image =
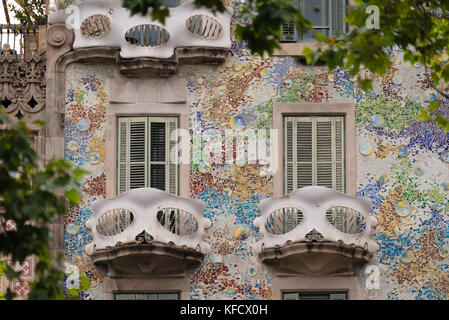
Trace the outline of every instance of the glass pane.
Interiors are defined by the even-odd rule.
[[[327,0],[306,0],[304,4],[304,14],[307,19],[312,21],[314,26],[327,26],[329,20],[328,15],[329,17],[328,11]]]
[[[343,293],[335,293],[331,294],[331,295],[330,299],[333,300],[345,300],[347,299],[347,295],[344,291]]]
[[[298,300],[298,293],[284,293],[283,296],[283,300]]]
[[[162,294],[159,294],[159,300],[178,300],[178,294],[176,293],[166,293]]]
[[[115,294],[115,300],[135,300],[135,296],[137,295],[133,294]]]

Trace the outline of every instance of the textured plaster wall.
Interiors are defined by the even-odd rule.
[[[423,123],[416,120],[420,107],[436,96],[422,67],[401,63],[401,53],[396,51],[390,52],[394,66],[386,76],[376,79],[374,91],[363,92],[357,84],[357,79],[350,77],[341,69],[329,74],[326,68],[300,66],[293,57],[280,57],[264,59],[250,55],[241,44],[235,43],[225,64],[221,66],[182,66],[179,74],[187,78],[188,102],[190,106],[191,134],[199,133],[203,131],[248,128],[269,128],[272,120],[272,106],[274,102],[356,102],[357,156],[357,195],[373,199],[373,214],[380,221],[374,237],[380,247],[371,264],[379,268],[381,281],[379,290],[365,289],[366,274],[362,272],[359,277],[360,292],[365,298],[399,299],[444,299],[449,297],[449,230],[448,226],[449,160],[449,135],[431,123]],[[205,236],[213,250],[194,275],[191,282],[191,299],[271,299],[271,272],[257,261],[250,246],[258,239],[258,233],[251,224],[260,213],[256,207],[261,199],[272,196],[272,176],[265,174],[260,165],[216,164],[209,161],[209,165],[192,163],[190,174],[191,197],[203,199],[207,204],[204,215],[214,223]],[[84,181],[83,203],[65,217],[65,256],[92,280],[91,290],[84,294],[87,299],[101,298],[101,278],[81,249],[92,239],[83,223],[91,216],[91,201],[105,197],[105,112],[108,105],[109,83],[108,78],[117,73],[113,66],[74,64],[68,67],[66,77],[65,157],[75,165],[88,169],[91,173]],[[443,109],[448,110],[448,103],[444,102]]]

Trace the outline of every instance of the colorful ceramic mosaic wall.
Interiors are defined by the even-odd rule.
[[[379,267],[381,279],[380,290],[365,290],[365,273],[360,274],[360,292],[367,297],[387,299],[443,299],[449,297],[449,230],[448,225],[449,195],[449,135],[432,123],[416,121],[420,106],[437,97],[430,87],[430,82],[422,67],[402,64],[400,51],[389,52],[394,65],[387,75],[376,79],[374,89],[369,92],[362,91],[357,84],[357,78],[349,77],[342,69],[329,74],[326,68],[301,66],[294,57],[280,57],[264,59],[250,55],[241,44],[236,43],[225,64],[217,67],[191,66],[182,68],[181,73],[188,78],[188,102],[191,112],[191,133],[196,134],[211,130],[269,128],[272,121],[272,107],[274,102],[356,102],[357,154],[357,195],[373,199],[373,213],[379,222],[375,237],[380,247],[371,264]],[[251,250],[251,245],[258,240],[258,233],[251,223],[260,213],[256,207],[261,199],[272,196],[272,176],[265,174],[260,164],[211,164],[192,164],[190,174],[190,190],[192,197],[203,199],[207,205],[204,215],[212,220],[213,226],[207,231],[207,240],[214,249],[194,275],[191,282],[191,299],[271,299],[271,274],[258,260]],[[65,248],[67,258],[92,279],[92,289],[84,296],[88,299],[101,298],[101,279],[81,249],[91,240],[84,223],[91,215],[91,201],[105,196],[105,112],[108,101],[108,77],[114,70],[112,66],[75,64],[68,67],[66,89],[66,158],[76,165],[91,170],[91,175],[85,179],[82,204],[66,217]],[[449,109],[446,101],[442,108]]]
[[[108,91],[108,83],[107,78],[114,68],[106,66],[92,66],[70,65],[67,69],[65,115],[65,158],[75,166],[85,168],[91,174],[85,178],[82,194],[82,203],[75,208],[71,213],[65,216],[64,248],[67,262],[78,267],[80,271],[91,279],[91,289],[84,298],[93,299],[102,297],[101,284],[101,278],[94,268],[89,258],[84,254],[83,247],[91,241],[91,236],[85,225],[85,221],[92,216],[91,206],[92,202],[105,197],[106,180],[105,171],[105,160],[106,156],[105,137],[106,106],[109,102]]]

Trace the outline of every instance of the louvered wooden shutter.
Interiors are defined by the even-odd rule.
[[[332,152],[333,154],[332,123],[332,118],[322,117],[324,118],[314,118],[316,134],[315,132],[315,159],[316,167],[314,180],[316,185],[325,187],[329,188],[333,188],[333,182],[335,178],[335,173],[333,169]]]
[[[155,188],[167,191],[174,194],[178,194],[178,152],[174,149],[176,145],[176,141],[171,141],[170,137],[172,133],[178,126],[177,118],[171,117],[150,117],[150,153],[149,186]]]
[[[281,41],[284,42],[296,42],[299,40],[298,37],[298,33],[295,26],[293,21],[288,22],[290,23],[286,23],[282,25]]]
[[[149,171],[149,187],[158,189],[162,190],[166,190],[166,184],[167,146],[166,148],[167,131],[165,119],[151,117],[149,122],[150,130],[149,148],[150,152]]]
[[[296,184],[296,164],[294,160],[296,157],[296,147],[294,150],[293,146],[296,140],[296,135],[293,134],[295,125],[295,119],[289,118],[285,118],[284,129],[284,192],[287,193],[291,192]]]
[[[167,142],[168,150],[168,160],[169,160],[167,173],[168,177],[167,179],[168,183],[166,187],[168,192],[178,195],[179,193],[178,183],[179,167],[179,150],[177,146],[178,144],[178,137],[176,136],[174,131],[178,128],[178,118],[167,118],[168,140],[168,144]]]
[[[296,168],[296,179],[297,181],[295,189],[307,186],[314,185],[314,174],[315,170],[314,165],[314,147],[313,143],[314,131],[313,118],[302,117],[296,119],[295,125],[296,127],[296,148],[295,153],[297,162],[295,166]]]
[[[118,149],[119,153],[118,158],[118,193],[124,192],[131,189],[145,187],[147,183],[147,143],[146,143],[148,132],[147,118],[141,117],[136,118],[119,118],[119,134]]]
[[[345,11],[346,7],[346,0],[332,0],[331,15],[331,35],[335,35],[339,33],[344,33],[346,28],[346,25],[344,21],[346,15]]]
[[[174,160],[170,162],[170,150],[176,146],[176,141],[170,141],[170,133],[177,128],[177,118],[173,117],[141,117],[133,118],[119,118],[118,129],[118,182],[117,184],[118,194],[135,188],[148,187],[160,189],[174,194],[178,194],[178,167],[177,152],[173,153]]]
[[[284,118],[284,134],[285,138],[284,145],[284,192],[287,193],[299,188],[316,185],[328,187],[341,192],[345,192],[344,144],[344,117],[340,116],[334,116],[322,117],[312,116],[308,117],[302,116]]]

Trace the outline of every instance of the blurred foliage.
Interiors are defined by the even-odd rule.
[[[70,163],[62,159],[53,159],[47,162],[44,166],[40,166],[38,156],[31,144],[31,131],[23,122],[13,123],[2,110],[0,116],[0,255],[3,259],[0,270],[10,281],[20,278],[20,273],[15,266],[23,263],[27,257],[35,256],[37,260],[35,271],[36,280],[31,283],[31,292],[28,299],[64,299],[63,285],[64,273],[52,263],[50,244],[52,240],[52,235],[48,227],[51,223],[55,223],[58,217],[65,214],[70,207],[80,202],[81,177],[87,172],[81,169],[73,169]],[[13,299],[15,295],[9,288],[3,298]],[[5,263],[6,257],[12,263]],[[35,122],[40,125],[43,123]]]
[[[22,24],[28,24],[45,25],[47,22],[47,17],[45,14],[45,0],[13,0],[14,4],[9,3],[8,6],[9,11],[13,13],[15,18]]]

